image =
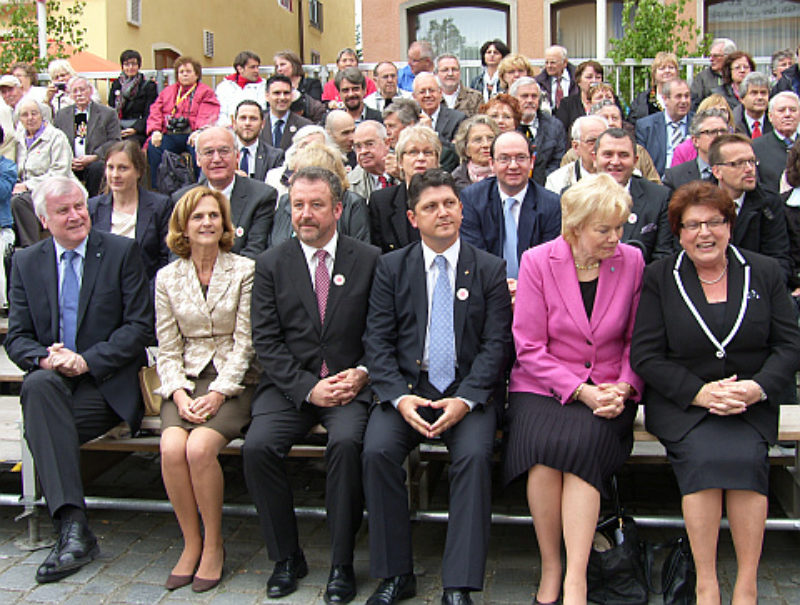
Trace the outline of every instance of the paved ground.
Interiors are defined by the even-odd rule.
[[[15,544],[26,536],[24,523],[14,523],[17,507],[0,507],[0,603],[49,603],[91,605],[97,603],[226,603],[245,604],[269,602],[265,597],[265,587],[270,568],[255,517],[225,517],[224,524],[228,557],[224,581],[217,589],[198,597],[187,587],[169,594],[162,586],[183,545],[173,515],[93,510],[89,517],[101,544],[102,556],[75,575],[57,584],[38,586],[33,579],[36,567],[44,558],[47,551],[25,552]],[[529,526],[493,526],[484,592],[474,594],[476,603],[521,604],[530,603],[539,570],[533,531]],[[760,574],[760,605],[798,605],[800,595],[800,534],[771,532],[767,536]],[[134,455],[98,476],[86,491],[95,496],[138,494],[146,498],[163,498],[156,458],[150,455]],[[677,514],[673,481],[666,467],[639,467],[623,476],[624,496],[636,513],[653,513],[652,502],[659,502],[663,512]],[[311,569],[309,576],[301,581],[299,592],[276,603],[311,605],[321,603],[327,573],[328,532],[323,521],[302,520],[300,532]],[[439,576],[441,552],[446,527],[438,523],[419,523],[414,528],[415,561],[420,583],[419,596],[407,603],[438,603],[441,591]],[[297,461],[292,471],[299,505],[321,505],[323,476],[314,462]],[[363,528],[358,538],[355,567],[360,590],[355,603],[363,603],[376,584],[368,575],[367,531]],[[227,502],[248,503],[238,458],[225,458]],[[723,601],[728,603],[735,564],[729,533],[723,530],[720,551],[720,576],[725,595]],[[497,510],[521,512],[524,500],[520,485],[496,494]],[[0,491],[10,494],[18,488],[18,474],[6,470],[0,473]],[[678,533],[674,530],[642,530],[644,538],[658,542]],[[446,497],[446,488],[441,482],[433,494],[434,505],[440,506]],[[650,603],[661,603],[660,597],[653,596]]]

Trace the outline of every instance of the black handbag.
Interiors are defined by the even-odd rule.
[[[614,496],[615,512],[598,524],[588,562],[587,573],[588,601],[604,605],[647,605],[649,589],[637,528],[632,518],[624,515],[620,505],[615,476],[612,480],[612,487]]]
[[[696,598],[696,573],[693,559],[687,536],[683,535],[666,543],[646,546],[646,569],[651,592],[662,595],[664,605],[694,605]],[[662,566],[660,591],[654,588],[651,576],[655,552],[662,549],[669,549]]]

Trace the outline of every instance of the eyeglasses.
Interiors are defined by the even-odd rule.
[[[689,221],[685,223],[680,223],[681,228],[688,231],[693,232],[699,231],[704,224],[708,229],[713,230],[717,229],[728,223],[728,219],[723,217],[715,218],[708,221]]]
[[[215,148],[205,149],[198,154],[205,159],[213,159],[214,154],[218,154],[221,158],[225,158],[230,157],[233,153],[233,149],[230,147],[223,147],[219,148]]]
[[[706,129],[698,131],[698,134],[707,136],[716,137],[730,132],[730,129]]]
[[[740,169],[746,167],[755,167],[759,166],[759,161],[754,158],[750,158],[733,161],[723,162],[719,162],[715,165],[727,166],[736,169]]]
[[[502,166],[509,165],[513,162],[515,162],[520,165],[527,163],[531,160],[529,155],[519,154],[520,155],[513,156],[501,155],[494,159],[495,163]]]
[[[460,70],[460,68],[454,67],[441,67],[437,70],[440,72],[449,73],[458,73]]]

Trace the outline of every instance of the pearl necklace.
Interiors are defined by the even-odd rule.
[[[698,273],[698,278],[701,283],[707,285],[713,285],[721,281],[726,274],[728,269],[728,265],[727,260],[725,266],[720,275],[716,279],[710,280],[706,280],[701,278]]]
[[[574,266],[575,264],[576,269],[585,271],[597,269],[599,266],[599,261],[585,265],[581,265],[576,261],[574,261]]]

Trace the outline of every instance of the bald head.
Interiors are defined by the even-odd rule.
[[[328,114],[325,124],[325,128],[329,135],[343,153],[349,153],[353,147],[353,139],[355,128],[355,122],[351,115],[345,111],[341,110],[333,110]]]
[[[413,86],[413,98],[425,113],[431,116],[437,111],[441,104],[442,100],[442,93],[440,85],[435,75],[430,72],[422,72],[416,76]]]

